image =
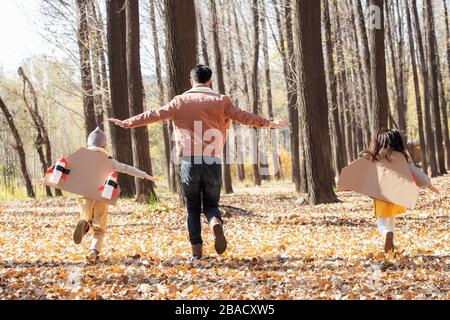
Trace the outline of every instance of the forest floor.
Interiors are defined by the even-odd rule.
[[[376,230],[371,199],[349,192],[339,194],[340,203],[316,206],[302,205],[302,196],[294,193],[292,185],[274,183],[258,188],[240,188],[234,195],[223,196],[221,204],[238,207],[244,210],[227,212],[224,219],[229,248],[222,257],[214,253],[212,236],[204,222],[203,227],[205,259],[192,262],[187,236],[185,211],[177,206],[176,198],[167,198],[154,207],[138,205],[129,200],[121,200],[117,206],[110,209],[109,226],[100,263],[94,266],[86,263],[85,258],[90,236],[78,247],[72,241],[72,232],[78,218],[78,208],[74,199],[2,201],[0,207],[0,299],[341,299],[450,299],[450,175],[433,180],[442,193],[440,197],[423,190],[415,210],[409,210],[397,219],[397,251],[389,256],[383,253],[383,242]]]

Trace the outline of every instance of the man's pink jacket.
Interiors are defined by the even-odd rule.
[[[159,109],[148,111],[124,121],[128,128],[135,128],[160,121],[168,120],[172,120],[175,128],[175,139],[179,156],[220,156],[223,148],[231,121],[234,121],[244,125],[255,127],[269,127],[270,121],[259,116],[242,110],[234,106],[230,98],[220,94],[205,86],[197,86],[181,95],[177,96],[165,106]]]

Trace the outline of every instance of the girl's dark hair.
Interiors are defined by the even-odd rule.
[[[393,151],[399,152],[403,154],[408,162],[412,163],[412,160],[408,153],[404,143],[401,135],[399,131],[395,129],[383,129],[385,128],[379,130],[376,136],[372,140],[368,150],[363,151],[361,155],[368,157],[373,161],[379,161],[385,159],[390,160],[390,156]]]

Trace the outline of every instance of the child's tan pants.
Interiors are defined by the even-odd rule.
[[[90,199],[85,197],[78,197],[78,203],[81,210],[81,214],[80,218],[88,222],[93,229],[93,236],[90,248],[90,250],[96,249],[94,250],[100,251],[103,245],[104,236],[106,232],[107,222],[108,204]]]

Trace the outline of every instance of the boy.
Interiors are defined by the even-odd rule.
[[[106,232],[107,222],[108,204],[104,202],[100,202],[80,195],[77,200],[81,210],[81,215],[73,235],[74,244],[80,244],[83,238],[92,226],[93,231],[93,235],[88,253],[86,258],[89,262],[94,264],[98,261],[98,257],[103,245],[104,237]],[[107,154],[106,148],[107,146],[107,138],[103,131],[99,128],[90,133],[87,143],[88,149],[93,151],[100,152]],[[143,179],[146,179],[152,181],[156,181],[155,178],[140,170],[131,166],[119,162],[109,157],[114,171],[126,174]],[[36,184],[41,185],[44,183],[44,179],[36,181]]]

